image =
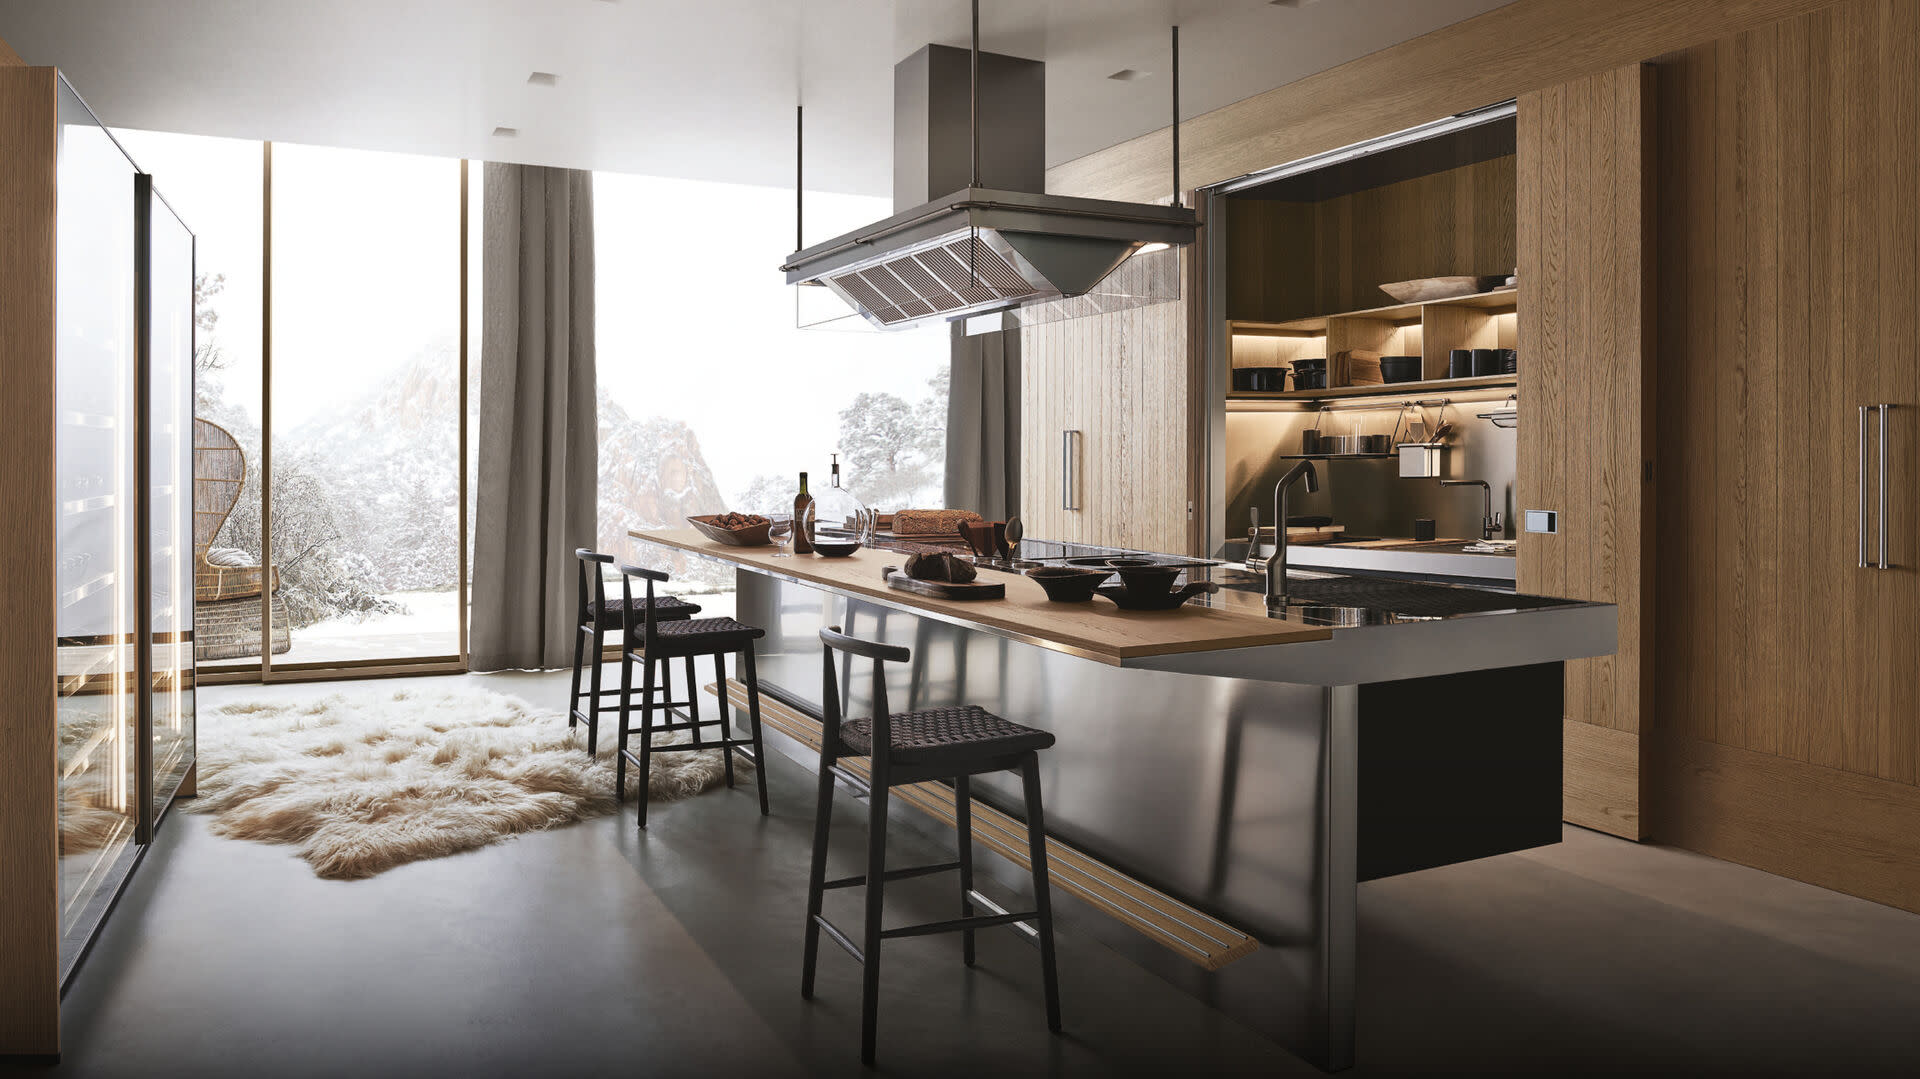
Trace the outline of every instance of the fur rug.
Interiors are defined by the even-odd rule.
[[[428,693],[400,688],[389,696],[349,698],[338,694],[291,703],[244,701],[200,712],[198,741],[199,797],[188,803],[194,812],[214,815],[213,831],[230,837],[294,845],[322,879],[362,879],[409,862],[475,849],[520,834],[614,812],[616,716],[603,711],[599,756],[585,754],[585,726],[570,731],[562,714],[534,709],[519,699],[482,690]],[[724,782],[724,764],[719,749],[655,755],[647,795],[653,802],[685,798]],[[736,756],[736,781],[752,782],[752,764]],[[638,794],[637,768],[628,767],[628,798]],[[684,732],[655,742],[683,741]]]

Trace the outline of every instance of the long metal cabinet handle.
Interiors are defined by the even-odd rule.
[[[1857,523],[1858,568],[1869,568],[1867,493],[1868,489],[1868,413],[1871,406],[1862,404],[1858,408],[1858,445],[1857,456],[1858,474]]]
[[[1877,569],[1889,570],[1888,551],[1889,528],[1888,523],[1888,413],[1893,406],[1889,403],[1883,403],[1877,406],[1879,415],[1878,490],[1878,552]]]
[[[1072,511],[1080,508],[1077,498],[1078,474],[1076,444],[1080,431],[1069,429],[1062,431],[1062,509]]]

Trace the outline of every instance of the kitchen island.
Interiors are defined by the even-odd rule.
[[[1102,890],[1068,891],[1060,908],[1080,927],[1330,1071],[1352,1063],[1355,902],[1360,882],[1557,841],[1561,819],[1562,662],[1614,650],[1614,608],[1469,589],[1303,573],[1289,576],[1300,601],[1270,617],[1259,576],[1237,566],[1191,562],[1187,576],[1218,581],[1220,592],[1174,612],[1122,612],[1107,600],[1055,605],[1025,576],[982,568],[983,578],[1006,584],[1005,600],[938,600],[888,588],[881,573],[905,560],[900,551],[866,548],[843,560],[720,545],[688,530],[634,531],[644,558],[663,548],[732,565],[738,573],[738,618],[768,630],[758,655],[762,690],[793,723],[770,729],[766,744],[814,768],[821,689],[819,628],[830,625],[913,649],[913,660],[894,669],[888,695],[909,709],[972,703],[1058,736],[1043,759],[1051,858],[1087,861]],[[976,798],[990,814],[1022,805],[1011,776],[976,779]],[[951,842],[937,811],[901,800],[900,821]],[[866,706],[857,679],[841,679],[850,715]],[[1005,861],[993,875],[1016,890],[1026,874]]]

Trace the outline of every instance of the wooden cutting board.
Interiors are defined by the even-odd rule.
[[[1340,541],[1346,527],[1338,524],[1318,527],[1288,527],[1287,537],[1289,545],[1317,545]],[[1267,541],[1274,533],[1271,527],[1263,526],[1260,531],[1260,538]]]
[[[891,588],[933,598],[955,600],[984,600],[1005,599],[1007,586],[1002,582],[972,582],[962,583],[927,581],[912,578],[896,567],[888,566],[883,571],[885,582]]]

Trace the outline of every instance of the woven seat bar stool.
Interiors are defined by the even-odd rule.
[[[665,572],[624,564],[621,568],[624,621],[615,797],[624,799],[626,769],[630,762],[641,770],[643,792],[638,801],[638,826],[646,828],[649,803],[644,791],[653,753],[719,748],[723,755],[727,787],[734,787],[734,752],[744,750],[754,762],[761,816],[769,813],[761,734],[761,720],[754,645],[766,631],[728,618],[680,619],[662,617],[656,609],[655,584],[670,580]],[[716,719],[702,720],[696,706],[685,721],[675,721],[666,701],[656,699],[655,668],[666,671],[673,659],[685,659],[690,698],[700,695],[694,676],[694,659],[701,656],[713,656],[716,683],[722,690]],[[738,671],[747,691],[749,735],[743,738],[735,736],[726,697],[726,655],[738,655]],[[655,746],[654,735],[685,730],[692,732],[692,742]],[[637,754],[628,747],[636,720],[642,746]],[[634,699],[634,664],[643,669],[639,700]],[[633,581],[638,577],[644,584],[644,601],[635,602]],[[717,737],[705,737],[703,727],[718,726]],[[664,717],[656,722],[655,709]]]
[[[618,689],[602,688],[602,639],[604,633],[624,631],[625,601],[608,604],[600,566],[613,564],[613,556],[584,549],[575,549],[578,573],[575,644],[568,721],[570,730],[582,722],[586,723],[589,756],[596,753],[598,724],[604,697],[618,697]],[[700,605],[665,595],[651,605],[661,619],[686,619],[701,611]],[[686,662],[688,701],[665,701],[665,707],[687,707],[697,716],[699,705],[692,658]],[[660,691],[666,698],[672,695],[670,676],[663,679]],[[589,688],[582,693],[583,674]]]
[[[1040,951],[1048,1028],[1058,1033],[1061,1024],[1037,752],[1055,744],[1053,734],[1021,726],[974,706],[889,713],[884,664],[911,661],[911,649],[852,638],[835,627],[822,630],[824,722],[806,918],[801,996],[812,998],[820,933],[824,932],[863,966],[861,1057],[867,1067],[875,1064],[880,950],[883,940],[955,931],[963,933],[963,963],[975,965],[975,931],[1009,924],[1034,932]],[[1034,899],[1033,911],[975,915],[975,899],[999,909],[973,890],[970,776],[1013,769],[1022,773]],[[890,787],[948,778],[954,784],[958,861],[890,870],[884,868]],[[866,874],[828,881],[824,879],[837,760],[850,756],[869,757],[870,790]],[[882,928],[885,882],[957,870],[961,918],[886,929]],[[873,660],[872,717],[842,720],[833,652]],[[823,900],[826,890],[865,886],[864,926],[857,940],[823,917]]]

